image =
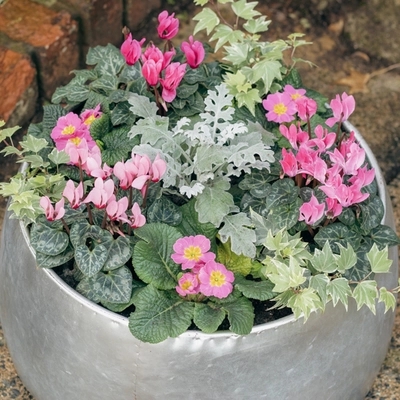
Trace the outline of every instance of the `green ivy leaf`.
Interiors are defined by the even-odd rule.
[[[245,335],[250,333],[252,329],[254,321],[254,310],[251,301],[244,297],[240,297],[231,302],[223,304],[222,308],[226,311],[230,325],[230,330],[235,333],[241,335]]]
[[[259,12],[253,9],[258,5],[258,1],[252,2],[247,2],[247,0],[239,0],[233,3],[232,4],[232,9],[237,16],[244,19],[249,20],[255,17],[260,15],[260,12]]]
[[[33,224],[31,231],[30,240],[32,247],[37,251],[46,255],[51,256],[55,256],[63,252],[67,247],[69,243],[68,233],[59,230],[53,229],[41,223],[36,223],[38,224]]]
[[[376,281],[371,280],[367,280],[358,283],[353,292],[353,296],[357,303],[357,311],[365,304],[375,315],[376,312],[375,301],[378,295],[377,286]]]
[[[210,41],[218,40],[215,46],[215,52],[217,52],[224,44],[229,43],[235,43],[243,39],[244,35],[242,31],[238,30],[234,30],[228,26],[224,24],[220,24],[215,28],[215,32],[214,34],[210,39]]]
[[[143,342],[158,343],[170,337],[176,337],[186,331],[189,327],[193,318],[194,312],[194,303],[186,301],[172,291],[162,291],[158,290],[149,284],[146,288],[140,290],[134,298],[135,310],[129,317],[129,329],[134,336]]]
[[[147,224],[142,227],[135,230],[135,235],[141,239],[135,246],[133,254],[133,264],[136,273],[141,280],[147,283],[151,283],[157,288],[165,290],[175,288],[177,284],[177,276],[181,271],[181,267],[174,263],[171,257],[173,250],[173,246],[176,241],[182,237],[178,229],[174,227],[163,224],[155,223],[157,224]]]
[[[348,297],[352,295],[348,280],[344,278],[337,278],[330,281],[327,286],[327,294],[331,296],[334,307],[338,303],[339,299],[343,304],[347,311],[348,307]]]
[[[371,267],[371,271],[375,273],[384,273],[389,272],[391,266],[393,261],[390,259],[388,259],[388,249],[387,247],[380,251],[379,251],[378,247],[375,242],[370,250],[366,255],[370,263]]]
[[[217,306],[212,303],[205,304],[203,303],[195,303],[194,314],[193,321],[199,329],[203,332],[208,333],[212,333],[216,331],[223,321],[226,315],[224,310],[222,310],[220,306]]]
[[[271,281],[267,280],[261,281],[247,280],[244,276],[240,275],[235,275],[235,287],[247,298],[256,299],[262,301],[273,299],[272,298],[277,294],[273,292],[274,285]]]
[[[385,314],[390,308],[394,311],[395,311],[396,305],[396,300],[395,296],[384,287],[383,287],[379,289],[379,302],[383,302],[385,305]]]
[[[266,16],[262,16],[256,19],[249,19],[243,26],[248,32],[254,34],[267,31],[271,22],[270,20],[266,20]]]
[[[58,151],[55,147],[50,154],[48,156],[49,160],[53,162],[53,163],[57,165],[61,164],[65,164],[69,162],[71,160],[70,159],[69,155],[64,152],[66,151]]]
[[[266,267],[266,275],[275,285],[273,290],[278,293],[283,292],[291,288],[296,288],[303,284],[306,280],[304,273],[305,269],[299,266],[298,262],[294,260],[294,258],[290,256],[288,265],[275,259],[272,259],[270,264]]]

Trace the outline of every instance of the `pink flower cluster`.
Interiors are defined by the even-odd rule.
[[[313,182],[313,187],[319,184],[318,189],[323,191],[327,197],[324,204],[320,204],[314,195],[300,207],[299,221],[304,220],[308,225],[312,225],[319,221],[324,215],[331,220],[341,214],[343,208],[362,202],[370,195],[362,192],[362,188],[368,185],[373,181],[375,174],[373,169],[367,170],[365,164],[365,152],[356,141],[353,131],[347,139],[340,138],[338,146],[332,150],[333,146],[338,139],[336,133],[330,132],[319,125],[315,128],[313,137],[310,132],[303,131],[301,127],[304,122],[309,121],[310,117],[315,114],[317,108],[314,100],[306,98],[304,89],[295,90],[292,86],[286,85],[283,93],[270,94],[264,102],[264,107],[270,112],[266,114],[267,120],[279,122],[289,122],[294,119],[296,112],[300,120],[297,124],[281,124],[279,128],[280,132],[289,142],[292,148],[291,150],[282,149],[282,160],[280,161],[284,175],[295,178],[298,184],[298,176],[303,179],[305,187]],[[334,117],[327,119],[327,125],[332,126],[337,122],[341,123],[346,120],[354,110],[355,106],[354,97],[343,93],[342,97],[338,96],[330,104]]]
[[[176,90],[185,74],[186,68],[186,63],[171,62],[176,53],[174,48],[168,44],[168,51],[163,52],[151,43],[142,54],[142,47],[145,41],[144,37],[141,41],[133,40],[130,32],[121,47],[121,52],[124,57],[128,65],[134,65],[138,60],[142,66],[142,73],[149,86],[156,87],[160,84],[162,91],[161,97],[164,101],[169,103],[173,101],[176,96]],[[192,68],[196,68],[200,65],[204,58],[205,54],[204,48],[201,42],[195,41],[191,35],[188,42],[182,42],[181,49],[186,56],[187,64]],[[177,34],[179,27],[179,21],[173,14],[169,15],[167,11],[164,11],[159,14],[158,19],[159,23],[158,30],[159,37],[169,41]]]
[[[192,270],[183,274],[179,279],[176,288],[177,292],[182,296],[194,294],[202,294],[206,296],[214,296],[220,298],[225,298],[232,292],[233,288],[234,275],[231,271],[227,270],[225,266],[215,261],[215,254],[209,251],[211,246],[209,239],[202,235],[190,236],[179,239],[174,244],[173,248],[175,253],[170,256],[176,264],[181,264],[183,270]]]

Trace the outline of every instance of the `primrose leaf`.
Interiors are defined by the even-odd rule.
[[[48,256],[55,256],[63,252],[67,247],[69,243],[68,233],[59,230],[53,229],[41,223],[37,223],[32,226],[30,240],[32,246],[35,250]]]
[[[367,280],[358,283],[353,292],[353,296],[357,303],[357,311],[365,304],[374,314],[376,313],[375,302],[378,295],[377,286],[376,281],[371,280]]]
[[[396,300],[395,296],[384,287],[383,287],[379,289],[379,302],[383,302],[385,305],[385,314],[390,308],[394,311],[395,311],[396,305]]]
[[[193,33],[194,35],[198,32],[204,29],[206,29],[207,35],[210,35],[211,31],[220,23],[220,20],[215,12],[209,8],[204,8],[202,11],[193,17],[193,20],[198,22],[195,27]]]
[[[236,288],[247,298],[257,299],[258,300],[263,301],[272,299],[276,294],[273,291],[274,284],[270,280],[259,281],[249,280],[244,277],[245,276],[237,275],[236,274],[234,283]]]
[[[372,272],[377,273],[381,273],[388,272],[392,264],[392,260],[388,259],[388,249],[386,246],[383,250],[379,251],[378,247],[375,242],[371,249],[367,254],[367,257],[370,263]]]
[[[188,329],[193,318],[194,310],[194,303],[186,301],[179,296],[176,292],[158,290],[151,285],[140,290],[134,297],[135,311],[129,316],[129,329],[134,336],[143,342],[158,343],[170,337],[176,337]]]
[[[343,304],[347,311],[348,307],[348,297],[352,295],[350,287],[347,279],[343,278],[338,278],[330,281],[327,285],[327,294],[331,296],[334,307],[338,303],[339,299]]]
[[[195,303],[194,313],[194,317],[193,321],[199,329],[203,332],[207,333],[211,333],[215,332],[223,321],[226,314],[224,310],[222,310],[220,306],[218,307],[212,303],[205,304],[203,303]]]
[[[157,288],[165,290],[175,288],[177,284],[177,276],[181,270],[180,266],[174,263],[171,257],[173,250],[173,246],[177,240],[183,237],[177,228],[164,224],[156,223],[151,224],[147,224],[142,227],[135,230],[135,234],[138,238],[142,239],[135,245],[133,255],[133,264],[138,277],[146,283],[151,283]]]
[[[251,301],[244,297],[240,297],[230,302],[223,304],[223,308],[227,313],[228,318],[230,325],[230,330],[235,333],[241,335],[245,335],[250,333],[252,329],[254,321],[254,310]]]

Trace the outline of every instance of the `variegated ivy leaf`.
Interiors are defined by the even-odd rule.
[[[347,248],[346,248],[339,244],[338,245],[340,249],[340,255],[335,255],[336,261],[337,269],[339,273],[345,273],[346,270],[351,268],[355,266],[357,262],[357,255],[354,251],[350,244]]]
[[[313,288],[305,288],[296,293],[295,295],[290,298],[287,305],[292,309],[295,318],[297,319],[302,316],[304,316],[304,322],[306,322],[311,312],[323,308],[320,298]]]
[[[35,136],[33,136],[29,135],[25,136],[25,140],[21,141],[20,144],[23,149],[23,153],[29,151],[34,153],[38,153],[41,150],[48,146],[48,143],[46,139],[40,138],[39,139],[34,137]]]
[[[195,303],[193,321],[200,330],[205,333],[212,333],[216,331],[225,318],[226,314],[224,310],[219,307],[218,308],[214,306],[212,308],[209,304],[201,303]]]
[[[389,271],[393,261],[390,259],[388,259],[388,249],[386,246],[383,250],[379,251],[378,246],[374,243],[371,249],[367,254],[367,257],[370,263],[371,267],[371,271],[375,273],[384,273]]]
[[[260,16],[259,18],[255,19],[249,19],[243,26],[248,32],[254,34],[267,31],[269,26],[271,22],[270,20],[266,20],[266,16]]]
[[[306,277],[304,276],[305,268],[300,267],[297,261],[294,260],[294,258],[290,257],[288,262],[286,263],[273,259],[271,261],[266,267],[266,275],[275,285],[273,291],[278,293],[283,292],[291,288],[296,288],[303,284],[306,280]]]
[[[266,59],[262,61],[255,64],[252,69],[252,79],[254,83],[261,79],[264,84],[264,88],[265,92],[269,91],[274,80],[276,79],[280,80],[282,79],[281,70],[281,63],[278,61]],[[277,52],[281,55],[281,51]]]
[[[326,292],[332,299],[333,304],[335,307],[339,300],[345,307],[347,312],[348,306],[348,297],[352,295],[348,280],[344,278],[337,278],[332,280],[328,283],[326,288]]]
[[[327,289],[327,285],[329,284],[330,280],[325,274],[318,274],[311,277],[310,280],[309,286],[315,290],[318,294],[321,299],[323,305],[325,305],[327,301],[328,296]]]
[[[158,343],[170,337],[176,337],[188,329],[192,321],[194,313],[194,302],[187,302],[174,291],[157,290],[153,285],[149,285],[137,292],[134,297],[135,311],[129,316],[129,329],[134,336],[143,342]]]
[[[68,233],[59,230],[53,229],[50,227],[40,223],[38,223],[33,225],[31,230],[30,241],[33,248],[37,251],[46,255],[51,256],[55,256],[63,252],[67,247],[69,243]]]
[[[194,16],[193,19],[194,21],[198,21],[194,29],[193,34],[194,35],[198,32],[204,29],[206,29],[207,35],[210,35],[211,31],[220,23],[220,20],[217,15],[212,9],[208,8],[204,8],[201,12]]]
[[[53,163],[57,165],[61,164],[65,164],[69,162],[71,160],[70,159],[69,155],[64,152],[66,151],[58,151],[55,147],[50,154],[48,156],[49,160],[53,162]]]
[[[93,277],[101,270],[105,263],[107,259],[108,255],[108,251],[106,247],[102,244],[98,244],[92,249],[90,249],[84,244],[75,247],[75,260],[79,269],[85,276],[89,277]]]
[[[254,8],[258,5],[258,1],[251,2],[247,2],[247,0],[238,0],[232,4],[232,9],[237,16],[246,20],[248,20],[260,15],[260,12],[256,11]]]
[[[246,106],[252,114],[253,115],[255,115],[255,107],[257,103],[261,103],[262,101],[258,89],[252,89],[246,92],[240,92],[234,97],[236,98],[238,102],[238,106],[241,107]]]
[[[315,249],[314,254],[310,261],[311,261],[312,265],[317,271],[327,273],[332,273],[336,271],[337,267],[335,258],[328,241],[324,245],[323,250]]]
[[[358,283],[353,292],[353,296],[357,303],[357,311],[365,304],[375,315],[376,311],[375,301],[378,296],[377,286],[377,282],[372,280],[367,280]]]
[[[244,33],[240,30],[234,30],[230,27],[224,24],[219,24],[215,29],[215,33],[210,39],[210,41],[218,40],[215,46],[215,52],[219,50],[223,46],[227,43],[234,43],[240,41],[244,38]]]
[[[395,296],[384,287],[383,287],[379,289],[379,302],[383,302],[385,305],[385,314],[390,308],[394,311],[395,311],[396,305],[396,300]]]
[[[225,46],[225,50],[227,54],[223,59],[223,60],[228,61],[234,65],[240,65],[246,62],[248,58],[251,48],[249,44],[245,43],[233,43],[229,46]]]

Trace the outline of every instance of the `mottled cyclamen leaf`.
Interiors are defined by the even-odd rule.
[[[54,256],[59,254],[63,252],[67,247],[69,243],[69,238],[67,233],[59,230],[53,229],[41,223],[37,223],[32,226],[30,240],[32,247],[37,251],[46,255],[50,256]]]

